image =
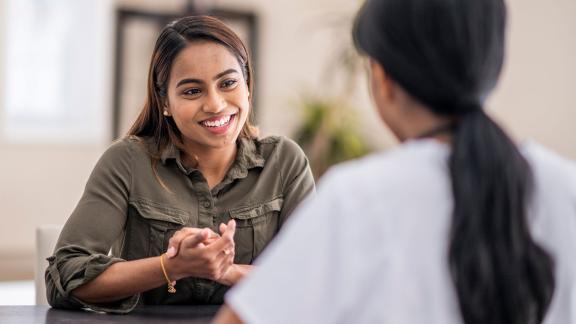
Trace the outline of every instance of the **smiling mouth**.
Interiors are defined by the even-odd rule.
[[[222,117],[208,119],[200,122],[201,126],[212,128],[216,128],[226,126],[229,124],[235,114],[231,114],[233,115],[222,116]]]
[[[229,129],[237,114],[232,114],[230,115],[222,116],[210,118],[199,122],[200,125],[210,132],[215,135],[222,135],[227,133]]]

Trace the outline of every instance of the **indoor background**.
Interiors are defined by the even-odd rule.
[[[363,66],[351,49],[350,28],[353,15],[362,2],[357,0],[205,0],[192,2],[181,0],[0,0],[0,286],[15,281],[24,282],[26,303],[34,274],[35,228],[47,224],[63,224],[79,199],[88,176],[100,155],[115,138],[124,133],[143,103],[150,52],[163,18],[181,16],[192,11],[219,12],[252,47],[256,61],[255,119],[263,134],[276,134],[296,138],[310,153],[317,177],[332,163],[393,146],[396,142],[382,126],[371,105]],[[571,159],[576,158],[576,0],[509,0],[508,54],[500,84],[487,105],[488,109],[518,140],[534,140]],[[327,151],[333,158],[326,161]]]

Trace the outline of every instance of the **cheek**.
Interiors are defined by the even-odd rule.
[[[180,130],[184,125],[185,125],[194,120],[199,110],[199,106],[193,102],[189,101],[179,100],[181,101],[175,101],[171,104],[170,109],[172,114],[172,118]]]
[[[246,100],[243,100],[241,104],[238,105],[240,109],[239,120],[239,127],[242,128],[246,122],[246,121],[248,118],[250,110],[250,107],[249,100],[245,99]]]
[[[243,88],[244,89],[240,89],[234,94],[234,98],[233,100],[235,104],[234,105],[238,107],[240,109],[241,115],[245,115],[249,112],[250,106],[250,102],[247,89]]]
[[[248,115],[250,108],[250,102],[248,98],[245,98],[242,102],[242,106],[240,108],[244,114]]]
[[[181,116],[177,114],[173,114],[171,118],[172,118],[176,127],[180,133],[186,133],[186,124],[185,119]]]
[[[383,98],[381,90],[378,86],[378,82],[375,79],[374,75],[372,74],[370,78],[370,91],[372,99],[376,109],[381,117],[383,117],[383,109],[385,105],[383,101]]]

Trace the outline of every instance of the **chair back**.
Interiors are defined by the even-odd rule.
[[[35,282],[35,295],[36,305],[48,305],[46,297],[45,278],[44,274],[49,263],[45,259],[52,255],[59,236],[63,226],[61,225],[42,225],[36,228],[36,237]]]

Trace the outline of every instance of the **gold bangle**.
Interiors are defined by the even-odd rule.
[[[168,288],[168,292],[170,293],[174,293],[176,292],[175,285],[175,281],[173,282],[170,280],[165,269],[164,262],[163,257],[164,259],[164,255],[163,253],[160,257],[160,260],[162,271],[167,282]]]

